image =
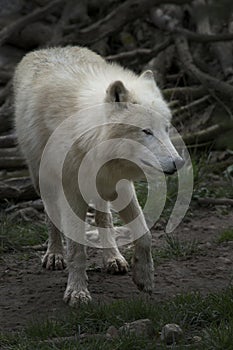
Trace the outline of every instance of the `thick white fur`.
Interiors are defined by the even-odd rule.
[[[14,79],[15,103],[15,123],[19,144],[28,164],[30,172],[35,188],[39,193],[39,168],[42,152],[49,137],[60,123],[69,117],[76,114],[81,110],[110,101],[110,108],[103,105],[103,113],[96,115],[103,123],[107,121],[120,122],[137,122],[141,129],[149,128],[160,138],[164,140],[165,147],[161,146],[156,137],[149,137],[142,132],[132,134],[131,138],[149,147],[160,159],[162,169],[169,172],[174,170],[174,159],[180,159],[171,143],[166,129],[171,117],[170,112],[150,72],[145,73],[140,76],[117,65],[108,63],[98,55],[85,48],[73,47],[39,50],[26,55],[17,68]],[[128,223],[139,214],[141,226],[148,232],[135,242],[135,249],[133,261],[133,280],[141,290],[151,292],[153,287],[153,263],[151,255],[151,235],[145,221],[132,184],[124,191],[133,194],[132,202],[120,214],[123,220]],[[90,300],[90,295],[87,288],[86,259],[85,247],[67,238],[67,258],[69,274],[64,300],[71,305]],[[64,176],[64,186],[80,216],[85,220],[87,205],[81,198],[79,189],[71,180],[76,176],[77,168],[82,156],[97,143],[97,139],[101,138],[105,132],[105,128],[97,135],[93,134],[88,140],[83,140],[76,147],[69,158],[69,165]],[[104,262],[110,272],[117,273],[123,273],[127,271],[127,263],[114,243],[112,218],[107,204],[104,212],[96,211],[96,221],[98,225],[109,229],[108,237],[99,230],[100,236],[103,241],[113,242],[113,248],[104,249]],[[101,194],[110,201],[114,198],[116,183],[122,178],[133,180],[141,176],[137,169],[118,162],[109,165],[104,168],[100,177],[99,184]],[[51,222],[49,233],[49,247],[42,264],[49,269],[55,268],[60,269],[65,268],[60,232]],[[112,130],[108,131],[108,137],[129,137],[130,129],[113,126]],[[88,116],[79,120],[77,127],[78,132],[88,130],[95,121]],[[115,81],[123,82],[118,86],[120,99],[128,105],[124,108],[118,108],[114,102]],[[66,215],[58,205],[59,216],[64,223],[63,227],[64,233],[68,224]],[[138,159],[140,164],[141,158],[150,162],[150,154],[141,154]],[[118,147],[123,156],[126,152],[123,141]],[[79,234],[84,234],[85,227],[79,227]],[[69,131],[75,138],[75,128]]]

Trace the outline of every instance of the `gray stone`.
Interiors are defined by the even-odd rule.
[[[167,324],[162,328],[161,335],[161,340],[165,342],[165,343],[169,345],[170,344],[176,343],[182,338],[183,332],[179,325],[175,324]]]
[[[117,338],[119,335],[119,333],[116,327],[112,325],[112,326],[109,327],[106,333],[106,337],[112,339]]]
[[[194,342],[197,343],[201,342],[202,341],[202,337],[198,336],[194,336],[193,339]]]
[[[146,336],[151,337],[155,335],[155,332],[152,321],[148,319],[140,319],[129,323],[127,323],[123,326],[119,328],[119,332],[121,333],[125,333],[134,334],[137,336]]]

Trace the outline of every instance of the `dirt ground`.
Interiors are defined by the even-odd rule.
[[[203,293],[216,292],[228,286],[232,283],[233,251],[233,242],[217,244],[216,239],[223,230],[233,226],[233,212],[223,215],[222,207],[206,208],[196,207],[192,212],[192,216],[188,216],[174,233],[180,239],[186,241],[196,239],[199,243],[199,252],[195,255],[185,259],[164,260],[155,268],[155,289],[151,298],[155,300],[167,299],[179,293],[197,291]],[[41,267],[41,252],[2,254],[0,268],[0,330],[15,330],[27,324],[32,320],[50,317],[67,312],[68,308],[62,301],[63,294],[66,285],[67,271],[47,271]],[[131,280],[131,273],[123,276],[114,276],[106,274],[104,270],[90,268],[88,272],[89,280],[89,286],[94,302],[104,301],[108,302],[118,299],[138,298],[141,294]],[[89,249],[89,266],[101,266],[101,250]],[[161,230],[153,230],[153,245],[159,247],[164,244],[165,238]]]

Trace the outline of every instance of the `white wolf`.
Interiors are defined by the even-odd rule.
[[[171,113],[156,84],[151,71],[146,71],[139,76],[119,65],[108,63],[100,56],[85,48],[75,47],[65,47],[40,50],[27,54],[17,67],[14,78],[15,106],[15,122],[19,145],[26,159],[35,189],[39,192],[39,170],[42,154],[49,137],[62,122],[73,115],[79,115],[80,111],[98,105],[102,113],[97,113],[103,124],[113,122],[109,127],[95,133],[87,134],[86,139],[78,141],[68,160],[68,165],[63,173],[65,189],[78,215],[85,221],[88,204],[84,200],[75,179],[83,156],[101,140],[119,138],[123,140],[119,147],[122,157],[126,154],[126,159],[130,159],[128,152],[124,147],[124,139],[131,139],[147,147],[151,152],[136,154],[137,150],[132,147],[130,151],[142,169],[151,168],[156,177],[157,166],[150,154],[155,154],[163,172],[172,174],[184,163],[169,139],[169,128]],[[145,234],[135,241],[134,255],[132,263],[133,279],[139,289],[151,293],[153,286],[153,262],[151,254],[151,235],[136,197],[132,181],[143,175],[138,167],[124,160],[117,159],[107,163],[99,174],[98,189],[101,196],[106,199],[106,207],[96,211],[95,219],[101,236],[104,241],[112,242],[112,246],[103,250],[103,259],[108,271],[112,273],[125,273],[129,266],[119,251],[112,234],[113,227],[109,204],[115,197],[116,192],[115,187],[120,179],[129,179],[131,183],[123,190],[132,196],[131,202],[119,213],[125,223],[129,223],[133,218],[138,217]],[[86,262],[86,251],[85,246],[67,237],[68,284],[63,299],[71,305],[91,300],[87,285]],[[65,267],[61,234],[56,226],[50,221],[48,249],[43,259],[43,266],[49,269],[61,269]],[[85,132],[93,126],[95,116],[80,114],[83,118],[77,119],[77,133]],[[68,225],[63,208],[56,204],[61,220]],[[75,130],[72,126],[65,137],[75,137]],[[84,234],[85,226],[79,227],[78,235]],[[87,169],[86,178],[88,179],[91,170]],[[65,224],[61,230],[66,234]],[[108,234],[103,233],[103,228],[107,229]],[[131,125],[138,125],[137,129]]]

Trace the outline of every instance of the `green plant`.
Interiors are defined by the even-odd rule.
[[[30,223],[24,223],[24,225],[17,223],[13,222],[7,218],[2,218],[0,228],[0,253],[8,251],[20,251],[22,246],[26,246],[40,244],[44,243],[47,238],[47,230],[45,225],[41,226]]]
[[[154,250],[153,253],[155,260],[164,259],[169,259],[174,258],[172,259],[182,258],[184,259],[196,254],[199,252],[198,242],[195,240],[186,241],[182,241],[178,238],[172,235],[165,235],[166,242],[164,247],[158,250]]]
[[[229,242],[229,241],[233,241],[233,228],[230,228],[226,230],[221,233],[217,240],[218,243]]]

